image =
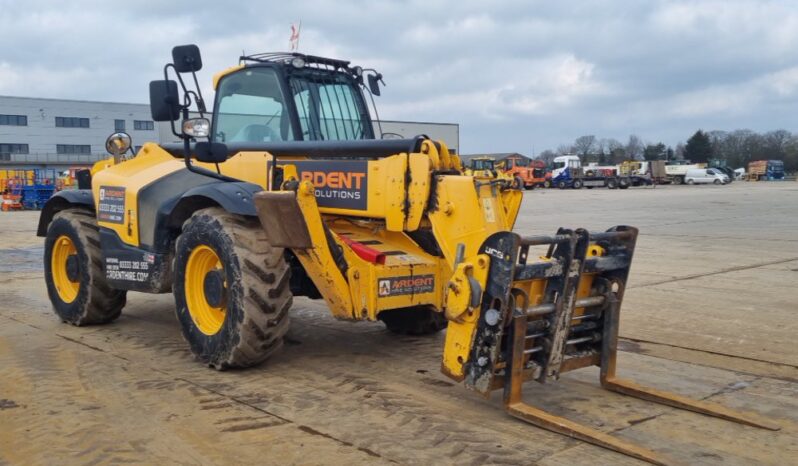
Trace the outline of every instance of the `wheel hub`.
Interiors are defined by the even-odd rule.
[[[67,257],[66,262],[66,274],[68,279],[73,282],[77,282],[79,279],[79,262],[76,254],[72,254]]]
[[[226,299],[226,290],[224,285],[225,281],[222,271],[217,269],[209,271],[205,276],[203,282],[203,288],[206,301],[211,307],[218,308],[225,307]]]
[[[80,288],[80,267],[75,244],[68,235],[60,235],[53,243],[50,260],[50,266],[52,283],[59,298],[65,303],[71,303],[77,298]]]
[[[206,335],[213,335],[220,331],[225,321],[226,311],[226,286],[224,269],[220,259],[214,249],[206,245],[199,245],[191,252],[185,267],[185,294],[188,310],[197,328]]]

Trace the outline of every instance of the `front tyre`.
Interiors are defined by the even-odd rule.
[[[280,349],[289,323],[288,312],[293,302],[289,287],[289,268],[284,258],[283,249],[270,246],[258,220],[230,214],[220,208],[207,208],[195,212],[185,223],[176,244],[174,268],[174,293],[177,315],[183,334],[195,356],[204,363],[219,370],[257,365]]]
[[[107,323],[118,318],[126,302],[126,291],[113,289],[108,284],[104,273],[102,252],[100,248],[99,230],[93,212],[81,209],[67,209],[57,213],[48,227],[45,243],[44,258],[45,280],[49,298],[55,312],[62,321],[78,326]]]

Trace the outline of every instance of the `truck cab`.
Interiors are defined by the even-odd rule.
[[[553,160],[553,168],[551,173],[552,177],[552,181],[556,184],[558,180],[565,179],[573,175],[573,171],[581,168],[581,161],[579,157],[574,155],[565,155],[556,157]]]

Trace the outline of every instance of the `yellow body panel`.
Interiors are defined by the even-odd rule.
[[[422,154],[411,154],[409,158],[410,184],[407,189],[408,207],[405,228],[406,231],[414,231],[418,229],[426,211],[430,189],[431,175],[431,164],[430,159]]]
[[[475,189],[475,181],[473,177],[444,175],[437,178],[437,209],[428,214],[434,232],[448,263],[453,266],[458,243],[464,245],[466,258],[476,255],[481,244],[490,234],[511,229],[516,218],[510,216],[518,210],[508,210],[503,203],[503,199],[495,185],[484,184]]]
[[[150,183],[185,167],[183,161],[172,156],[154,143],[146,143],[136,157],[115,165],[102,169],[93,175],[92,188],[95,205],[98,205],[100,200],[111,193],[106,193],[106,188],[110,187],[124,189],[123,198],[123,212],[113,212],[122,215],[121,223],[103,220],[104,211],[98,211],[98,225],[115,231],[124,243],[134,246],[139,246],[139,234],[137,222],[137,198],[139,190]]]
[[[456,380],[462,380],[464,376],[464,363],[468,358],[474,338],[480,313],[480,306],[471,306],[472,292],[469,276],[484,288],[488,273],[489,256],[483,254],[478,256],[474,262],[466,262],[459,264],[447,288],[446,315],[449,320],[446,337],[441,368],[444,373]],[[481,292],[479,298],[481,303]]]
[[[224,163],[218,164],[222,174],[258,185],[267,190],[268,179],[267,168],[268,161],[271,160],[271,155],[266,152],[240,152],[228,158]],[[217,169],[214,164],[202,163],[195,164],[214,171]]]
[[[350,291],[346,280],[340,271],[330,251],[324,224],[314,194],[314,187],[306,181],[301,183],[297,192],[297,199],[301,213],[305,220],[309,234],[315,247],[308,249],[298,249],[294,251],[308,275],[316,286],[328,305],[333,315],[338,318],[355,318]]]
[[[349,265],[348,274],[352,300],[355,307],[354,314],[361,318],[376,320],[378,313],[384,310],[408,307],[429,305],[442,310],[444,286],[440,285],[447,282],[449,273],[444,261],[425,252],[403,233],[373,228],[373,224],[358,225],[342,220],[328,222],[339,245],[343,246],[344,256]],[[345,247],[347,241],[357,243],[384,254],[384,264],[374,263],[362,258],[349,247]],[[416,293],[407,293],[407,290],[399,290],[397,295],[397,285],[404,283],[412,288],[430,290]]]
[[[375,160],[363,161],[346,161],[363,165],[362,171],[333,170],[338,165],[329,161],[316,161],[303,157],[280,157],[276,164],[282,168],[292,164],[291,173],[297,173],[301,181],[309,181],[314,185],[320,211],[325,214],[384,219],[386,229],[401,232],[405,227],[405,178],[407,171],[408,154],[400,154]],[[365,200],[363,208],[332,207],[323,205],[324,196],[330,193],[356,194]],[[421,184],[421,190],[426,186],[428,192],[428,184]],[[271,170],[267,176],[271,179]]]
[[[218,87],[218,84],[221,79],[226,76],[244,68],[246,65],[240,64],[235,66],[228,68],[220,72],[215,74],[212,79],[212,83],[215,91]]]

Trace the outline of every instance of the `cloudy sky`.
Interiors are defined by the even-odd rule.
[[[460,123],[461,152],[539,152],[587,134],[624,140],[633,132],[646,141],[675,145],[698,129],[796,130],[798,107],[798,4],[791,1],[569,1],[565,2],[533,1],[438,0],[232,1],[72,1],[0,0],[0,95],[11,95],[146,103],[148,81],[158,78],[174,44],[195,43],[201,47],[205,66],[199,76],[209,91],[212,73],[237,63],[242,50],[248,53],[287,50],[291,22],[302,21],[300,51],[346,59],[384,72],[387,87],[378,102],[382,118]]]

